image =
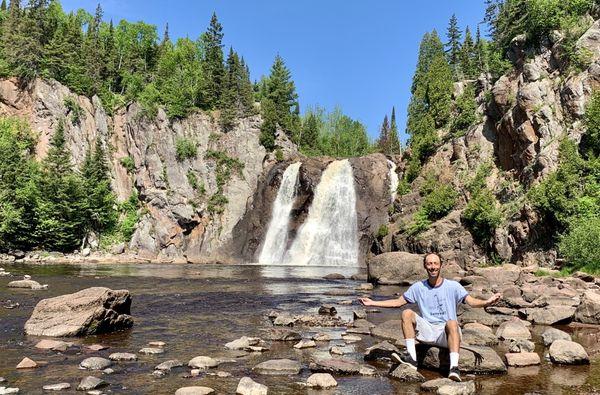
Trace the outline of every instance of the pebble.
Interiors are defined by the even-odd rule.
[[[40,349],[46,350],[50,350],[49,349],[56,351],[66,351],[67,349],[71,344],[66,342],[48,339],[44,339],[40,341],[33,347]]]
[[[152,372],[152,376],[156,377],[158,378],[163,377],[167,375],[167,371],[163,370],[156,370]]]
[[[102,371],[103,374],[108,375],[112,374],[116,371],[115,370],[111,368],[107,368]]]
[[[165,352],[163,348],[151,347],[147,347],[139,350],[140,353],[148,355],[152,355],[161,354]]]
[[[104,386],[108,384],[103,380],[93,376],[88,376],[84,378],[83,378],[79,384],[76,390],[85,391],[91,390]]]
[[[79,367],[83,369],[96,370],[103,370],[111,366],[114,363],[110,360],[105,358],[99,357],[90,357],[85,359],[80,363]]]
[[[192,386],[190,387],[183,387],[178,389],[175,393],[175,395],[207,395],[215,392],[212,388],[200,386]]]
[[[59,384],[55,384],[47,385],[43,386],[43,390],[48,391],[60,391],[65,390],[71,388],[71,385],[68,383],[57,383]]]
[[[21,361],[16,367],[16,369],[24,369],[37,368],[38,366],[38,364],[34,361],[27,357],[26,357],[21,360]]]
[[[167,344],[165,342],[159,341],[152,341],[147,344],[151,347],[163,347]]]
[[[88,349],[92,351],[99,351],[104,350],[109,348],[110,347],[99,344],[93,344],[89,346],[87,346],[87,350]]]

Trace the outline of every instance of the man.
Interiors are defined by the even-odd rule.
[[[461,335],[456,312],[459,302],[467,303],[470,307],[484,307],[496,304],[503,294],[495,294],[487,300],[478,299],[469,295],[462,285],[455,281],[444,279],[440,274],[442,264],[439,255],[431,252],[424,257],[423,263],[428,275],[426,280],[415,282],[400,298],[381,301],[374,301],[369,298],[359,298],[360,302],[366,306],[389,307],[400,307],[408,303],[417,303],[422,316],[409,309],[402,311],[402,330],[408,354],[401,356],[395,353],[391,355],[397,362],[405,364],[416,370],[417,366],[417,360],[415,344],[415,338],[424,343],[434,344],[440,347],[448,348],[450,352],[450,365],[449,378],[455,381],[461,381],[458,366]],[[415,326],[417,335],[415,337]]]

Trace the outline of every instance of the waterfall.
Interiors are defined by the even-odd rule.
[[[320,181],[315,190],[313,201],[306,220],[300,228],[296,237],[284,258],[284,263],[296,265],[345,266],[358,266],[358,240],[355,187],[352,168],[348,160],[333,161],[323,172]]]
[[[280,187],[275,200],[272,212],[272,216],[259,258],[259,263],[264,264],[282,264],[283,258],[288,240],[288,229],[290,217],[290,213],[296,196],[296,187],[298,175],[301,163],[297,162],[292,164],[287,167],[283,175]]]
[[[387,160],[390,167],[389,173],[390,185],[391,202],[393,203],[395,201],[397,194],[397,190],[399,182],[399,179],[396,170],[397,167],[395,163],[390,160]]]

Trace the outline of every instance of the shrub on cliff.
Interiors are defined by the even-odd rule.
[[[197,155],[197,144],[193,141],[187,138],[178,138],[176,141],[176,157],[178,161],[183,161],[183,160],[195,158]]]
[[[559,251],[566,259],[568,264],[577,269],[584,269],[591,272],[600,272],[600,217],[588,218],[590,219],[578,220],[572,224],[568,233],[561,238],[559,245]]]
[[[481,243],[488,241],[493,236],[495,229],[502,223],[502,216],[499,210],[497,202],[492,192],[488,188],[483,188],[476,193],[468,202],[462,214],[462,219],[464,223],[469,230],[476,242]]]

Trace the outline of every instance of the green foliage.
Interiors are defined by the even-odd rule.
[[[383,153],[387,155],[396,155],[401,153],[401,149],[400,144],[398,137],[398,133],[396,120],[395,113],[395,108],[392,108],[391,120],[389,123],[387,115],[385,117],[381,128],[380,135],[376,143],[378,150]]]
[[[205,55],[202,61],[202,71],[205,76],[202,101],[205,108],[215,108],[220,105],[225,75],[225,68],[223,62],[222,40],[223,38],[222,26],[218,21],[217,14],[213,13],[209,26],[206,32],[202,35],[201,40]]]
[[[228,156],[225,152],[208,150],[204,158],[214,160],[216,163],[216,177],[217,191],[209,198],[207,210],[214,214],[219,214],[223,212],[224,206],[228,203],[228,199],[223,195],[223,188],[230,178],[233,172],[242,178],[242,171],[245,165],[237,159]]]
[[[268,151],[272,151],[275,147],[275,142],[277,126],[277,115],[275,105],[269,98],[264,98],[261,104],[263,122],[260,128],[261,132],[259,138],[260,144],[264,146]]]
[[[421,207],[414,215],[411,223],[407,226],[406,233],[410,236],[415,236],[429,229],[431,225],[431,221],[428,217],[428,213]]]
[[[387,225],[386,224],[382,224],[378,229],[376,236],[376,238],[380,240],[382,239],[389,234],[389,230]]]
[[[120,160],[121,165],[126,169],[128,173],[132,173],[135,169],[135,164],[133,158],[130,156],[125,156],[127,157],[122,157]]]
[[[559,247],[560,252],[571,266],[577,269],[584,269],[591,272],[600,272],[600,237],[600,216],[596,216],[591,218],[579,220],[574,222],[570,225],[569,230],[560,240]]]
[[[492,192],[488,189],[484,187],[472,196],[462,214],[462,219],[465,224],[471,233],[475,241],[481,244],[487,241],[492,237],[495,230],[502,222],[502,215],[499,210],[497,201]]]
[[[282,161],[284,160],[284,156],[282,150],[278,148],[278,149],[275,150],[275,157],[277,161]]]
[[[191,159],[197,157],[197,146],[196,142],[190,139],[186,138],[177,138],[175,143],[176,153],[176,157],[178,161],[183,161],[187,159]]]
[[[198,179],[196,175],[192,170],[188,170],[187,175],[187,179],[190,186],[201,195],[205,195],[205,188],[204,184],[200,181],[198,181]]]
[[[431,192],[428,192],[424,197],[421,208],[427,216],[429,220],[434,221],[444,217],[453,209],[456,204],[458,194],[455,190],[452,185],[438,183]]]
[[[450,20],[446,35],[448,39],[448,43],[446,44],[448,47],[447,54],[448,52],[448,62],[452,68],[456,71],[459,66],[459,58],[461,50],[460,42],[462,34],[458,26],[458,21],[455,14],[453,14]]]
[[[458,97],[455,103],[455,115],[452,119],[450,129],[453,135],[456,137],[463,135],[468,129],[472,125],[477,121],[475,94],[474,90],[471,85],[467,85],[462,95]]]
[[[104,250],[115,244],[122,243],[128,243],[131,239],[138,223],[141,217],[139,199],[137,191],[133,190],[129,198],[123,202],[117,205],[118,221],[116,225],[107,232],[101,234],[100,241],[100,245]]]
[[[69,96],[64,99],[64,104],[67,110],[67,116],[69,112],[71,116],[71,122],[74,124],[79,124],[83,114],[83,110],[77,101],[73,97]]]
[[[591,156],[600,157],[600,91],[595,91],[593,94],[586,107],[585,116],[586,132],[582,138],[582,150],[587,157],[593,157]]]
[[[295,89],[295,85],[291,77],[291,72],[286,66],[282,58],[277,55],[271,68],[270,74],[266,81],[266,97],[272,102],[276,123],[293,139],[298,132],[300,125],[298,96]]]
[[[402,177],[399,181],[397,189],[397,193],[399,196],[403,196],[410,192],[411,191],[410,184],[405,177]]]

